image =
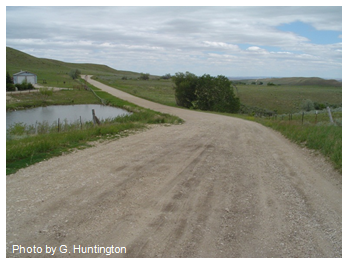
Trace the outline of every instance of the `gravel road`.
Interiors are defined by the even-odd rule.
[[[186,122],[181,125],[163,126],[159,125],[124,138],[98,144],[94,147],[57,157],[20,170],[15,174],[6,177],[6,257],[218,257],[342,257],[342,176],[333,169],[322,156],[293,144],[278,133],[259,124],[235,118],[168,107],[141,99],[89,79],[92,84],[116,96],[144,107],[180,116]]]

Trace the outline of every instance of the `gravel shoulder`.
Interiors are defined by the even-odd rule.
[[[48,160],[20,170],[16,173],[6,177],[6,257],[215,257],[342,257],[342,178],[321,155],[293,144],[278,133],[257,123],[219,115],[197,112],[165,106],[144,100],[89,79],[92,84],[116,96],[147,108],[176,115],[185,120],[183,125],[155,126],[140,133]],[[100,247],[125,247],[127,253],[97,253]],[[21,253],[12,250],[17,246],[42,248],[42,253]],[[57,247],[56,253],[46,253],[46,247]],[[84,247],[96,247],[87,253],[82,253]]]

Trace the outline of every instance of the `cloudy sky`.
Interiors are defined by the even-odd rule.
[[[119,7],[17,7],[6,6],[6,46],[11,47],[40,58],[49,58],[69,62],[106,64],[112,68],[160,75],[189,71],[197,75],[255,76],[293,77],[300,76],[307,77],[342,78],[342,7],[323,6],[319,7],[290,7],[286,6],[274,7],[240,7],[198,7],[194,6],[170,7],[143,6]]]

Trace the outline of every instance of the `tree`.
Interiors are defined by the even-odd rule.
[[[73,78],[71,79],[75,79],[74,80],[78,78],[81,73],[80,70],[77,69],[73,69],[69,72],[69,76]]]
[[[10,75],[8,71],[6,73],[6,83],[14,84],[13,83],[13,81],[11,76]]]
[[[196,100],[196,96],[197,97],[195,93],[198,82],[198,78],[193,74],[189,72],[184,73],[186,74],[179,72],[181,73],[176,73],[172,78],[175,84],[174,91],[175,89],[175,94],[176,102],[178,106],[182,106],[188,108],[192,108],[193,106],[193,102]]]
[[[11,77],[9,73],[7,71],[6,76],[6,91],[15,91],[15,86]]]
[[[189,108],[197,108],[203,110],[208,110],[222,112],[237,112],[240,107],[240,103],[239,98],[235,97],[231,83],[227,77],[220,75],[216,77],[213,77],[207,74],[197,78],[193,73],[186,72],[186,74],[180,73],[176,73],[173,78],[175,85],[175,94],[177,105]]]
[[[232,113],[238,111],[240,107],[240,103],[239,98],[236,98],[233,91],[233,88],[230,81],[227,77],[220,75],[216,77],[212,77],[209,75],[204,75],[199,78],[199,83],[198,87],[196,91],[197,99],[197,105],[199,109],[204,110],[209,110],[221,112],[227,112]]]

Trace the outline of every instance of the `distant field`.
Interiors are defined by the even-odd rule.
[[[303,77],[292,77],[288,78],[271,78],[257,79],[235,80],[236,81],[242,82],[248,84],[256,83],[260,84],[261,81],[263,85],[267,85],[267,83],[272,83],[276,85],[300,86],[323,86],[338,87],[342,87],[342,82],[332,79],[324,79],[316,77],[307,78]]]
[[[151,78],[148,80],[141,80],[133,79],[121,80],[120,75],[106,76],[98,75],[95,79],[103,83],[121,90],[136,96],[140,97],[169,106],[176,106],[174,90],[174,83],[170,80],[159,79],[159,77],[155,78]]]
[[[293,113],[301,111],[301,104],[304,100],[309,99],[313,102],[341,106],[342,102],[342,88],[340,87],[305,86],[288,86],[284,85],[278,86],[242,85],[237,85],[238,89],[238,95],[243,104],[273,111],[277,111],[278,114],[287,113]]]

